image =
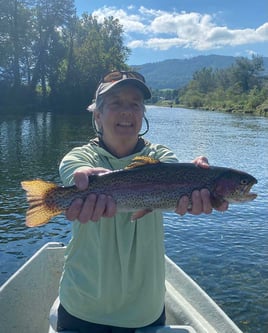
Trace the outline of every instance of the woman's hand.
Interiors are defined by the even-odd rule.
[[[116,204],[112,197],[103,194],[99,195],[93,194],[89,194],[85,200],[79,199],[74,200],[71,205],[66,211],[66,216],[70,221],[77,220],[83,223],[90,221],[96,222],[102,217],[113,217],[116,213]],[[98,175],[110,172],[110,170],[99,167],[97,168],[92,168],[84,167],[76,170],[74,174],[74,180],[75,184],[81,191],[87,189],[88,185],[88,175]]]
[[[191,208],[189,208],[190,202],[188,196],[181,197],[176,208],[175,212],[180,215],[184,215],[188,212],[194,215],[198,215],[202,213],[209,214],[212,212],[212,205],[210,199],[210,192],[205,188],[199,191],[197,190],[193,191],[191,200],[192,202]],[[209,168],[208,158],[200,156],[191,161],[197,166],[205,168]],[[228,202],[224,201],[219,207],[214,209],[220,211],[224,211],[228,209]]]

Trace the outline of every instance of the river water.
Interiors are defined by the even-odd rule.
[[[233,205],[224,213],[214,212],[210,215],[188,216],[181,217],[171,212],[164,214],[165,236],[165,243],[167,255],[185,270],[223,309],[245,333],[268,333],[268,203],[267,199],[268,179],[268,156],[267,152],[268,142],[268,118],[204,111],[169,108],[148,107],[147,114],[150,124],[150,130],[145,138],[153,142],[165,144],[174,150],[181,162],[187,162],[200,155],[206,155],[211,165],[231,167],[247,171],[258,179],[258,184],[254,186],[254,192],[258,193],[257,199],[252,202],[241,205]],[[58,167],[61,158],[72,148],[86,143],[93,135],[88,114],[80,112],[76,114],[37,113],[29,115],[14,116],[10,115],[0,115],[0,167],[0,280],[1,284],[39,248],[48,241],[59,241],[67,243],[70,237],[70,224],[65,220],[63,215],[55,218],[47,225],[37,228],[27,228],[24,223],[27,206],[24,191],[19,187],[22,180],[36,178],[59,182]]]

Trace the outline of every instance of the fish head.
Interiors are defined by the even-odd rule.
[[[247,173],[241,171],[229,169],[227,172],[219,176],[215,184],[215,188],[212,194],[217,198],[221,198],[226,201],[230,203],[240,203],[254,200],[257,196],[257,194],[250,191],[253,185],[257,184],[257,179],[251,175]]]

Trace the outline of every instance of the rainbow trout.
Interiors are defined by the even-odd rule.
[[[100,175],[95,175],[89,176],[89,185],[87,190],[81,191],[75,186],[65,187],[60,187],[53,183],[37,179],[38,180],[23,181],[21,184],[23,189],[27,191],[27,198],[29,205],[26,217],[26,225],[30,227],[38,226],[47,223],[50,219],[66,210],[71,204],[74,199],[79,198],[85,199],[90,193],[111,195],[116,202],[117,206],[117,211],[129,211],[131,212],[144,209],[153,210],[153,209],[170,210],[175,208],[180,197],[186,195],[190,198],[193,191],[207,188],[210,192],[212,206],[216,209],[224,200],[230,203],[245,202],[255,199],[257,195],[250,192],[251,187],[258,182],[254,177],[247,173],[240,171],[222,167],[211,166],[208,168],[201,168],[192,163],[163,163],[157,160],[147,157],[136,157],[130,165],[124,169],[114,171]]]

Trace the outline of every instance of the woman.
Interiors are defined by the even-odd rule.
[[[131,212],[116,212],[116,204],[111,196],[90,194],[85,201],[77,199],[66,212],[66,217],[73,222],[73,236],[67,248],[66,259],[60,286],[60,304],[58,312],[58,330],[75,330],[79,332],[134,332],[136,328],[165,324],[164,302],[165,288],[163,230],[162,214],[158,212],[142,211],[135,215],[140,218],[131,224]],[[148,126],[145,114],[144,100],[152,97],[143,76],[136,72],[114,71],[104,76],[100,83],[96,92],[96,101],[87,109],[93,112],[93,123],[98,136],[87,145],[74,149],[62,159],[60,173],[64,185],[75,184],[82,190],[88,187],[88,175],[103,173],[126,167],[135,156],[149,156],[165,162],[176,162],[177,158],[167,147],[145,141],[140,134],[143,118]],[[192,193],[192,206],[190,214],[211,213],[212,209],[208,190],[204,189]],[[188,211],[189,199],[185,196],[179,200],[175,211],[182,216]],[[193,162],[203,167],[208,167],[207,159],[199,156]],[[227,202],[218,209],[223,211],[227,209]]]

